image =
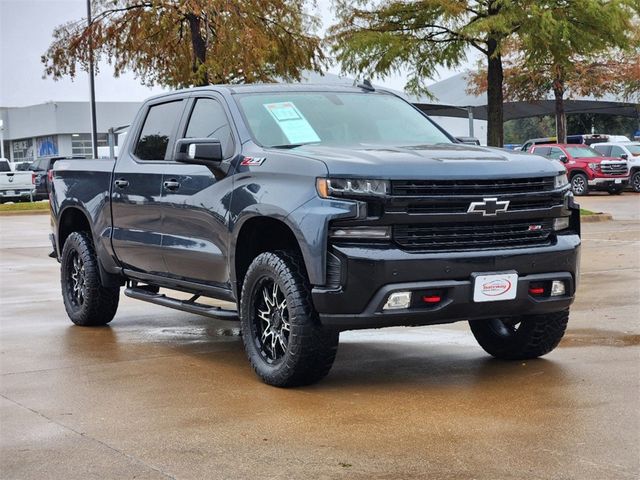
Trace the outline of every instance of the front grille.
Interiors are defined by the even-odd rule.
[[[453,199],[444,203],[419,204],[409,205],[406,210],[410,214],[439,214],[466,213],[470,205],[470,200],[461,200]],[[511,199],[508,210],[510,212],[531,210],[550,209],[556,207],[561,207],[563,204],[563,200],[556,197],[549,197],[537,198],[533,198]]]
[[[608,163],[602,162],[600,165],[601,171],[603,174],[612,175],[627,175],[627,165],[624,163]]]
[[[395,196],[440,196],[463,195],[491,196],[518,193],[529,193],[550,191],[554,189],[554,177],[534,177],[536,178],[477,180],[399,180],[391,182],[391,194]]]
[[[420,251],[444,251],[477,250],[503,248],[512,248],[549,245],[552,239],[552,219],[539,219],[541,220],[511,221],[501,221],[490,223],[476,223],[464,222],[433,225],[396,225],[393,229],[393,240],[404,249]]]

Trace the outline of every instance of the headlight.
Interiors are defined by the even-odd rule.
[[[557,189],[567,186],[569,182],[568,183],[568,178],[566,173],[562,174],[555,177],[554,182],[554,188]]]
[[[597,171],[599,168],[599,163],[589,163],[588,165],[591,170]]]
[[[319,196],[323,198],[334,197],[385,196],[389,190],[389,182],[385,180],[353,179],[330,179],[318,178],[316,185]]]

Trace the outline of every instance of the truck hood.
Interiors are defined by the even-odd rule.
[[[561,162],[526,153],[512,152],[503,149],[456,144],[445,144],[410,146],[385,146],[361,144],[347,147],[336,147],[317,145],[307,145],[291,150],[291,154],[315,159],[324,162],[330,176],[395,179],[415,179],[419,178],[440,179],[487,178],[502,178],[510,176],[516,178],[554,175],[565,170]]]

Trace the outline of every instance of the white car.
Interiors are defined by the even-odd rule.
[[[593,144],[590,146],[605,156],[626,159],[628,163],[630,172],[629,184],[635,192],[640,192],[640,142],[634,142],[629,141],[625,142],[606,142]]]

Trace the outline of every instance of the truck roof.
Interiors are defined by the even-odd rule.
[[[356,86],[315,83],[256,83],[254,84],[219,84],[200,87],[194,87],[176,90],[149,97],[149,100],[182,93],[214,91],[227,94],[283,92],[351,92],[358,93],[367,92],[366,89]],[[378,88],[372,91],[396,95],[396,93],[389,90]]]

